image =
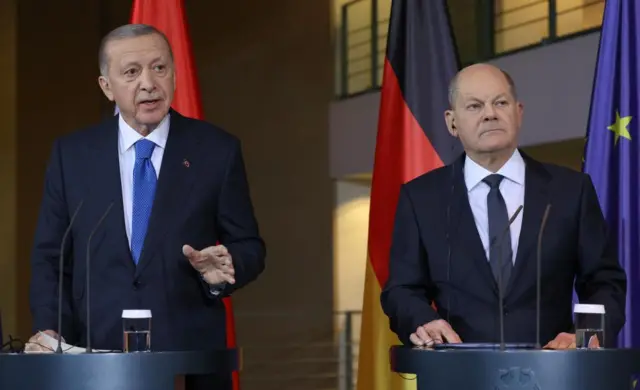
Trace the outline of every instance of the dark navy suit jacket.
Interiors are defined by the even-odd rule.
[[[42,203],[36,230],[32,256],[31,305],[34,331],[48,329],[57,330],[58,265],[61,240],[72,214],[80,202],[84,202],[73,225],[65,250],[63,317],[62,335],[69,342],[83,347],[86,343],[86,300],[89,286],[85,282],[88,236],[112,201],[114,206],[94,235],[89,248],[91,259],[91,327],[92,347],[99,349],[122,349],[122,309],[150,309],[153,314],[151,344],[153,350],[193,350],[226,347],[224,304],[220,298],[256,279],[265,267],[265,247],[255,220],[239,141],[233,136],[205,122],[184,117],[172,110],[169,135],[164,153],[151,217],[139,265],[133,263],[125,231],[118,153],[118,117],[109,118],[106,122],[60,138],[55,142],[47,169]],[[236,284],[225,288],[222,295],[215,297],[181,252],[184,243],[201,250],[218,242],[225,245],[231,253],[236,271]]]
[[[404,343],[410,344],[409,337],[419,326],[440,318],[447,319],[464,342],[499,342],[499,318],[498,289],[478,233],[468,199],[463,171],[464,153],[454,164],[429,172],[404,185],[401,189],[396,213],[389,267],[389,277],[381,296],[382,309],[390,317],[390,327]],[[538,233],[547,203],[552,205],[542,239],[541,264],[541,320],[540,341],[543,346],[560,332],[573,332],[572,299],[574,285],[581,302],[605,304],[606,310],[606,345],[612,346],[625,321],[626,275],[617,260],[614,246],[615,238],[610,239],[591,179],[588,175],[565,168],[538,162],[521,152],[526,164],[523,217],[514,270],[505,291],[504,306],[505,341],[535,343],[536,339],[536,252]],[[436,304],[437,311],[430,306]]]

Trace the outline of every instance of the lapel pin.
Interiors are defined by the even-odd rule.
[[[191,167],[190,166],[190,162],[186,159],[183,160],[183,165],[187,168]]]

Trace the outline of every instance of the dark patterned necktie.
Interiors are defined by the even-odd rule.
[[[502,286],[506,288],[513,268],[511,238],[510,232],[505,232],[509,223],[509,218],[505,201],[500,191],[499,186],[504,176],[497,174],[492,174],[482,180],[491,187],[487,197],[487,204],[490,246],[490,264],[496,282],[499,282],[498,274],[502,274]],[[502,268],[499,267],[500,259],[501,255]]]

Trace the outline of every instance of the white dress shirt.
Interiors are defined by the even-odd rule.
[[[490,186],[482,181],[486,176],[494,173],[479,165],[467,156],[464,167],[464,177],[468,192],[468,197],[476,226],[484,248],[487,259],[490,259],[489,248],[488,212],[487,207],[487,196],[490,190]],[[525,183],[525,163],[517,148],[510,159],[496,173],[504,176],[499,187],[506,204],[509,218],[511,218],[519,206],[524,205]],[[513,256],[511,261],[515,262],[524,209],[519,214],[510,227],[511,243]]]
[[[145,138],[155,143],[155,147],[151,156],[151,160],[157,176],[159,174],[164,151],[168,137],[169,131],[169,114],[161,122],[155,130],[150,133],[147,137],[144,137],[128,125],[120,115],[119,120],[118,147],[122,195],[126,233],[128,238],[129,246],[131,245],[132,208],[133,196],[133,171],[135,163],[135,148],[134,144],[140,139]]]

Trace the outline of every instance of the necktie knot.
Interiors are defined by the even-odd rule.
[[[499,174],[491,174],[484,178],[483,181],[484,182],[488,185],[489,185],[491,189],[499,189],[499,186],[504,177],[505,176],[503,176]]]
[[[155,147],[155,143],[149,140],[145,139],[141,139],[135,143],[136,159],[148,159],[150,158]]]

